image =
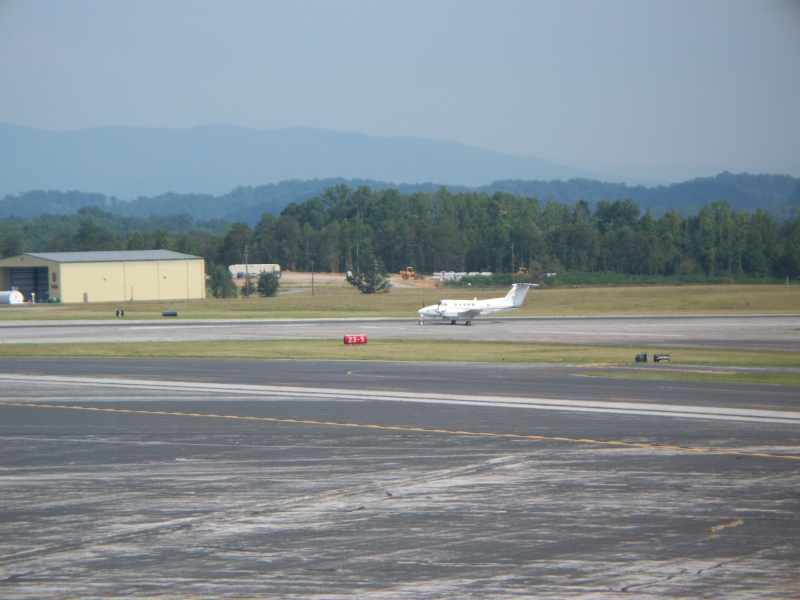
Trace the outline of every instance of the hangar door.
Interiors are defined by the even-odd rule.
[[[11,289],[16,289],[22,293],[26,301],[30,299],[30,293],[35,293],[37,301],[43,300],[49,297],[49,269],[46,267],[12,267],[10,270],[10,281]]]

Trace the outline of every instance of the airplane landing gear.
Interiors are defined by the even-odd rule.
[[[421,318],[419,321],[419,325],[423,325],[424,323],[424,322]]]
[[[451,321],[451,325],[455,325],[456,323],[456,319],[452,319]]]
[[[466,326],[470,326],[471,325],[471,321],[469,320],[468,319],[465,323]]]

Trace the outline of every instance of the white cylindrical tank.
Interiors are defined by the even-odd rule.
[[[24,298],[22,294],[18,291],[14,290],[15,291],[0,291],[0,304],[20,304],[24,303]]]

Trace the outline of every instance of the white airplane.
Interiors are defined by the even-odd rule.
[[[485,316],[501,312],[516,310],[521,307],[529,287],[538,287],[538,284],[513,284],[506,297],[483,300],[441,300],[436,304],[425,307],[418,311],[420,316],[419,325],[424,324],[424,318],[436,318],[449,319],[454,326],[459,319],[464,320],[466,325],[471,325],[471,319],[480,316]]]

